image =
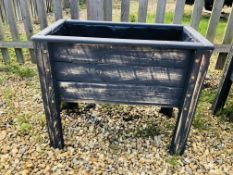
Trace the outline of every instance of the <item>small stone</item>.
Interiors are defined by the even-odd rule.
[[[0,134],[0,141],[5,139],[5,138],[7,134],[7,132],[5,131],[1,131]]]
[[[16,156],[17,152],[18,154],[18,149],[14,148],[14,150],[13,148],[11,152],[13,156]]]

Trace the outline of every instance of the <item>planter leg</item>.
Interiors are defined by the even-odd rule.
[[[187,89],[186,94],[182,108],[179,113],[172,139],[170,147],[170,153],[173,154],[177,154],[181,155],[184,153],[187,140],[191,126],[194,116],[197,103],[202,86],[208,68],[209,62],[209,57],[204,54],[198,54],[197,52],[196,58],[194,64],[195,64],[190,76],[189,83]]]
[[[61,120],[60,115],[60,102],[57,91],[56,90],[55,82],[52,76],[51,69],[51,64],[49,60],[49,55],[47,47],[47,44],[42,42],[39,42],[35,43],[35,50],[36,54],[38,71],[40,76],[40,82],[45,113],[50,142],[51,147],[62,149],[64,146],[64,142],[63,137]]]
[[[172,117],[173,113],[173,108],[171,108],[161,107],[160,111],[158,112],[163,114],[170,118]]]

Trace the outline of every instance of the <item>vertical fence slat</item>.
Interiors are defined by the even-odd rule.
[[[128,22],[129,21],[129,17],[130,5],[130,0],[121,0],[121,21],[124,22]]]
[[[221,14],[222,9],[224,1],[225,0],[215,0],[214,3],[212,12],[208,27],[206,35],[206,37],[209,41],[213,42],[216,32],[217,25],[219,21]]]
[[[13,41],[18,41],[20,39],[15,18],[15,13],[14,15],[12,1],[10,0],[4,0],[7,16],[10,29]],[[22,49],[16,48],[15,51],[17,59],[18,62],[20,63],[24,63],[24,59],[22,51]]]
[[[62,11],[62,4],[61,0],[54,0],[54,4],[55,16],[55,20],[58,20],[63,18]]]
[[[156,11],[156,15],[155,22],[158,23],[163,23],[164,21],[165,14],[166,4],[167,0],[158,0],[157,5]]]
[[[87,16],[89,20],[103,20],[104,18],[104,14],[103,7],[104,5],[103,0],[87,0],[87,7],[88,5],[87,10],[88,14]]]
[[[40,23],[40,28],[41,30],[47,27],[48,25],[45,8],[44,0],[36,0],[37,11]]]
[[[179,24],[181,23],[184,11],[185,0],[176,0],[176,3],[174,16],[173,23],[175,24]]]
[[[78,7],[79,0],[70,0],[71,15],[71,18],[74,19],[79,19],[79,5]]]
[[[148,0],[139,0],[139,8],[138,21],[141,22],[146,22],[147,12],[148,4]]]
[[[225,33],[223,41],[223,44],[231,44],[233,37],[233,7],[229,17]],[[223,69],[227,55],[226,53],[220,53],[217,60],[215,68],[218,69]]]
[[[9,53],[7,49],[5,48],[1,48],[1,51],[4,63],[8,63],[9,61],[9,57],[10,59],[9,54]],[[0,21],[0,41],[4,41],[4,35],[2,23]]]
[[[27,37],[28,40],[30,40],[32,35],[33,35],[33,28],[31,19],[31,15],[29,9],[28,1],[26,0],[19,0],[19,5],[21,9],[22,20],[23,20],[25,30]],[[33,49],[29,49],[29,52],[31,57],[31,61],[34,63],[36,62],[34,53]]]
[[[107,21],[112,21],[112,0],[104,0],[104,20]]]
[[[191,25],[193,28],[197,30],[198,29],[201,18],[202,12],[204,5],[204,1],[202,0],[196,0],[194,6],[191,19]]]

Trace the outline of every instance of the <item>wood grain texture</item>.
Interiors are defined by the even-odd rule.
[[[129,20],[130,5],[130,0],[121,0],[121,21],[124,22],[128,22]]]
[[[12,1],[8,0],[4,0],[4,2],[6,10],[8,21],[10,29],[11,34],[13,41],[18,41],[19,39],[19,35],[18,31],[15,17],[15,12],[14,14],[13,8]],[[18,62],[20,63],[24,63],[24,58],[23,54],[22,49],[16,48],[15,51],[17,59]]]
[[[61,99],[65,101],[77,101],[82,100],[86,101],[90,100],[92,101],[94,100],[107,102],[131,104],[152,104],[166,106],[174,106],[176,107],[180,105],[180,98],[182,98],[182,94],[183,90],[182,88],[172,88],[160,86],[155,87],[155,86],[131,85],[126,84],[122,85],[114,84],[84,83],[72,82],[58,82],[59,86],[59,94],[61,94]]]
[[[180,24],[183,16],[184,10],[185,0],[176,0],[176,4],[175,9],[173,21],[174,24]]]
[[[198,101],[201,89],[203,83],[208,69],[210,53],[202,53],[201,51],[196,53],[195,60],[192,70],[192,71],[189,77],[189,82],[187,85],[187,90],[185,94],[185,97],[184,102],[182,108],[180,110],[173,136],[172,141],[170,147],[170,153],[175,154],[183,154],[184,152],[187,140],[190,130],[196,108],[197,102]]]
[[[213,42],[216,32],[217,25],[219,21],[221,14],[222,9],[224,1],[225,0],[216,0],[218,1],[214,1],[213,9],[211,15],[210,21],[209,22],[207,31],[206,36],[206,37],[209,41]]]
[[[142,22],[145,23],[146,21],[147,15],[148,1],[149,0],[139,0],[139,8],[138,12],[139,10],[138,18],[138,22]]]
[[[62,1],[60,0],[54,0],[54,5],[55,19],[56,21],[63,18],[63,17],[62,10],[63,12],[62,7]]]
[[[191,25],[194,29],[198,30],[199,24],[201,19],[203,7],[204,7],[204,0],[195,0],[195,2],[192,14],[191,21]]]
[[[112,0],[104,0],[104,21],[112,21],[112,7],[113,9],[112,4]]]
[[[167,0],[158,0],[157,5],[156,11],[156,15],[155,22],[158,23],[164,23],[164,19],[165,15],[166,7]]]
[[[215,101],[213,105],[212,111],[214,115],[215,114],[222,108],[223,108],[226,102],[226,100],[228,96],[229,92],[231,88],[232,83],[233,65],[233,46],[232,48],[229,54],[228,54],[226,67],[225,67],[222,79],[221,79],[218,90]]]
[[[72,81],[81,82],[100,83],[104,83],[109,82],[107,83],[124,84],[131,84],[140,85],[140,84],[157,86],[161,85],[173,87],[178,87],[183,88],[185,83],[185,74],[187,73],[187,69],[178,69],[154,66],[142,66],[122,65],[100,64],[91,64],[87,63],[85,64],[81,63],[73,64],[75,63],[54,62],[54,70],[56,75],[56,79],[60,81]]]
[[[37,9],[40,25],[40,29],[42,30],[48,26],[47,17],[46,11],[45,8],[44,0],[36,0]]]
[[[78,3],[79,5],[79,0],[70,0],[70,4],[71,14],[71,19],[79,19],[79,7]]]
[[[230,14],[229,18],[228,16],[228,21],[226,29],[224,36],[223,43],[221,44],[231,44],[233,36],[233,7]],[[217,60],[215,68],[218,69],[223,69],[225,64],[226,56],[227,58],[227,53],[220,53]]]
[[[36,56],[37,60],[37,64],[39,75],[41,87],[43,101],[46,118],[47,125],[50,141],[50,145],[54,147],[54,148],[58,148],[62,149],[64,146],[64,142],[63,137],[61,120],[60,113],[60,102],[54,81],[51,68],[51,64],[49,58],[47,44],[45,43],[36,42],[35,45]]]
[[[121,46],[115,46],[100,44],[64,44],[60,43],[55,45],[50,45],[51,58],[55,61],[69,62],[78,63],[108,64],[121,65],[129,65],[152,66],[157,66],[166,67],[181,68],[186,66],[193,55],[192,51],[187,50],[167,49],[162,50],[149,47],[143,47]]]
[[[32,24],[31,15],[29,9],[28,1],[26,0],[20,0],[19,3],[20,6],[22,19],[24,24],[24,28],[26,33],[27,39],[30,41],[33,34],[33,28]],[[36,63],[34,51],[33,49],[29,49],[29,51],[31,58],[32,63]]]
[[[100,21],[104,19],[104,0],[87,0],[87,11],[88,15],[87,13],[88,20],[100,20]]]

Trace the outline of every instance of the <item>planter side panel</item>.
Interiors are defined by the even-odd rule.
[[[164,106],[175,106],[179,107],[181,103],[189,69],[193,58],[193,52],[189,50],[175,50],[161,49],[149,47],[139,47],[110,45],[96,44],[53,43],[49,44],[50,50],[50,59],[53,61],[55,78],[58,83],[59,90],[61,98],[66,101],[76,101],[80,100],[89,101],[97,101],[121,103],[150,104],[156,104]]]

